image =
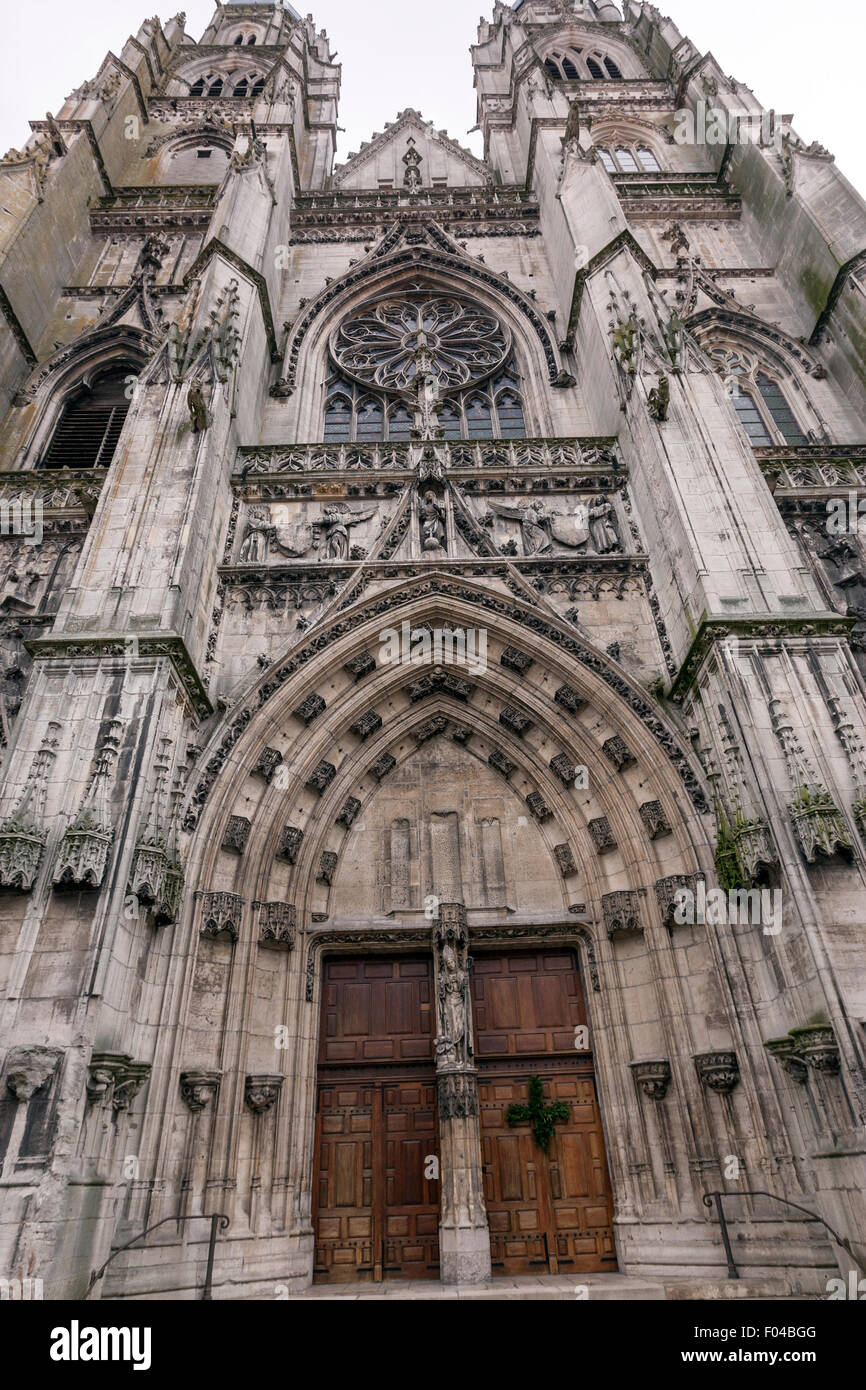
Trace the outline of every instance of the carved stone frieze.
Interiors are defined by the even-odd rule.
[[[513,706],[508,705],[500,712],[499,723],[510,732],[521,738],[532,726],[533,722],[529,717]]]
[[[54,1074],[58,1063],[63,1054],[61,1049],[37,1044],[19,1044],[10,1048],[6,1061],[6,1087],[19,1103],[26,1103],[47,1084]]]
[[[546,822],[552,818],[553,812],[546,802],[542,794],[536,790],[526,795],[526,803],[535,819],[542,823]]]
[[[571,848],[567,842],[554,846],[553,852],[562,878],[568,878],[578,873],[578,867]]]
[[[357,798],[349,796],[345,801],[336,819],[337,823],[344,825],[348,829],[351,827],[361,810],[361,802]]]
[[[391,753],[385,753],[370,767],[369,771],[378,781],[382,781],[393,769],[396,765],[396,759]]]
[[[326,710],[326,703],[319,694],[313,693],[307,697],[293,712],[305,725],[309,725]]]
[[[671,834],[672,830],[659,801],[651,801],[643,804],[639,807],[639,813],[650,839],[655,840]]]
[[[500,665],[522,676],[533,665],[533,658],[529,655],[514,647],[509,646],[504,649],[500,658]]]
[[[262,776],[269,784],[277,769],[283,762],[283,754],[277,750],[269,747],[263,748],[259,757],[252,769],[253,774]]]
[[[627,767],[636,763],[636,759],[627,746],[622,738],[618,736],[614,736],[605,741],[601,750],[611,763],[620,771]]]
[[[336,767],[330,762],[323,760],[312,771],[305,784],[309,789],[314,790],[321,796],[336,776]]]
[[[321,853],[317,877],[317,881],[328,886],[332,885],[334,875],[336,871],[338,862],[338,857],[337,852],[326,850]]]
[[[509,778],[516,769],[517,765],[513,763],[498,749],[494,748],[488,755],[488,760],[489,765],[502,774],[505,778]]]

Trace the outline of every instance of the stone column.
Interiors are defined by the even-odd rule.
[[[468,952],[469,937],[465,907],[460,903],[441,904],[432,930],[437,1018],[436,1056],[442,1202],[440,1225],[441,1282],[448,1284],[485,1282],[491,1278],[489,1233],[483,1194],[477,1075],[474,1060]]]

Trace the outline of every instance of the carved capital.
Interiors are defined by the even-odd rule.
[[[181,1096],[190,1111],[194,1114],[202,1112],[216,1096],[219,1089],[221,1078],[221,1071],[192,1071],[181,1073],[180,1082]]]
[[[262,1115],[271,1109],[278,1100],[283,1082],[282,1075],[265,1074],[263,1075],[248,1075],[245,1079],[245,1102],[255,1115]]]
[[[694,1059],[697,1072],[702,1085],[720,1095],[728,1095],[734,1090],[740,1079],[739,1065],[736,1055],[733,1051],[717,1051],[698,1055]]]
[[[641,1092],[647,1097],[655,1101],[660,1101],[665,1098],[671,1079],[671,1070],[670,1063],[666,1060],[655,1060],[653,1061],[634,1061],[629,1064],[636,1083]]]

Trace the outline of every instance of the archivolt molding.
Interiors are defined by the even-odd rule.
[[[525,328],[527,321],[540,343],[551,384],[565,384],[555,340],[548,325],[532,301],[507,278],[466,255],[438,225],[428,223],[422,231],[398,224],[391,228],[379,244],[361,263],[327,286],[304,311],[292,330],[287,345],[282,377],[274,393],[289,394],[296,387],[302,346],[310,336],[314,340],[305,347],[305,357],[313,361],[320,346],[343,314],[379,294],[395,294],[407,278],[422,276],[448,294],[462,293],[490,304],[516,328],[519,336],[526,337]]]
[[[773,366],[797,379],[799,367],[810,376],[822,379],[826,373],[819,359],[794,338],[783,330],[745,311],[736,312],[730,309],[715,307],[693,314],[687,320],[687,326],[703,348],[715,336],[728,337],[753,348]]]
[[[661,800],[670,824],[685,826],[683,844],[702,843],[705,837],[681,793],[684,782],[697,811],[705,811],[708,803],[679,739],[660,717],[658,710],[613,663],[556,620],[481,586],[442,575],[408,582],[405,589],[376,596],[333,620],[284,662],[271,668],[233,709],[190,780],[193,791],[184,828],[196,831],[200,876],[214,873],[219,840],[228,816],[241,806],[244,784],[265,746],[280,748],[294,788],[302,788],[319,761],[329,761],[338,771],[318,803],[322,826],[330,830],[343,803],[376,760],[438,712],[456,724],[469,722],[490,745],[501,748],[548,804],[561,826],[574,826],[575,810],[548,765],[558,752],[596,772],[598,786],[617,790],[607,810],[622,845],[645,837],[637,818],[624,821],[622,776],[605,760],[601,746],[612,730],[621,735],[643,769],[655,773],[644,800]],[[441,689],[389,716],[362,745],[349,730],[355,721],[431,671],[429,667],[373,667],[355,684],[343,669],[352,659],[376,653],[384,626],[399,628],[404,619],[412,625],[486,628],[490,634],[487,672],[474,674],[467,668],[450,668],[479,692],[464,704]],[[543,752],[532,752],[536,739],[520,740],[484,713],[483,701],[490,696],[503,703],[520,704],[547,742]],[[573,724],[553,698],[560,686],[570,686],[600,717],[597,737],[581,722]],[[304,730],[289,718],[305,698],[337,686],[339,692]],[[532,653],[534,670],[517,680],[499,661],[507,645]],[[259,797],[268,807],[261,835],[275,842],[281,824],[279,807],[292,803],[284,790],[279,798]],[[351,740],[350,752],[339,759],[332,752],[344,737]],[[251,885],[251,896],[266,897],[266,879]],[[315,846],[302,852],[315,867]],[[220,793],[201,815],[215,786]]]
[[[650,892],[662,869],[653,863],[650,843],[638,809],[644,801],[661,799],[675,836],[675,859],[691,863],[694,857],[688,831],[679,817],[676,798],[667,786],[656,795],[650,777],[637,793],[609,762],[584,726],[551,711],[551,699],[518,699],[498,668],[477,681],[480,700],[466,705],[439,692],[390,716],[376,735],[356,744],[339,765],[336,776],[314,805],[287,895],[296,903],[301,921],[307,922],[327,897],[315,885],[323,848],[336,849],[335,821],[349,795],[361,802],[360,819],[383,784],[422,746],[438,719],[449,721],[439,736],[449,738],[454,730],[472,730],[463,746],[483,764],[492,753],[501,754],[514,769],[507,775],[499,773],[528,815],[535,815],[529,798],[541,794],[545,810],[535,824],[549,855],[551,876],[561,883],[563,913],[576,901],[597,904],[610,886],[603,860],[595,855],[587,821],[595,815],[580,807],[580,794],[557,780],[549,766],[550,759],[563,752],[572,763],[587,765],[594,803],[602,806],[622,851],[624,865],[613,886],[623,881]],[[249,870],[244,867],[240,893],[265,900],[273,895],[269,887],[282,823],[279,810],[291,801],[285,792],[271,789],[256,809],[248,848]],[[334,711],[305,750],[310,761],[290,774],[300,783],[345,733],[347,717],[358,716],[358,700]],[[371,685],[363,701],[366,710],[392,703],[406,677],[399,672]],[[500,708],[489,709],[490,696],[505,708],[516,708],[534,724],[537,736],[519,737],[499,723]],[[555,846],[569,844],[578,869],[576,874],[563,879],[556,870]],[[390,756],[395,763],[380,781],[369,769]],[[352,830],[341,831],[338,854],[342,854]],[[338,736],[331,730],[338,721],[342,727]]]

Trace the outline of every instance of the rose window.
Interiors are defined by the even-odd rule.
[[[419,371],[437,377],[440,391],[459,390],[492,374],[503,365],[511,349],[510,336],[496,317],[475,306],[450,298],[439,297],[422,300],[388,300],[345,321],[334,335],[331,345],[332,357],[344,373],[362,383],[397,392],[412,392]]]

